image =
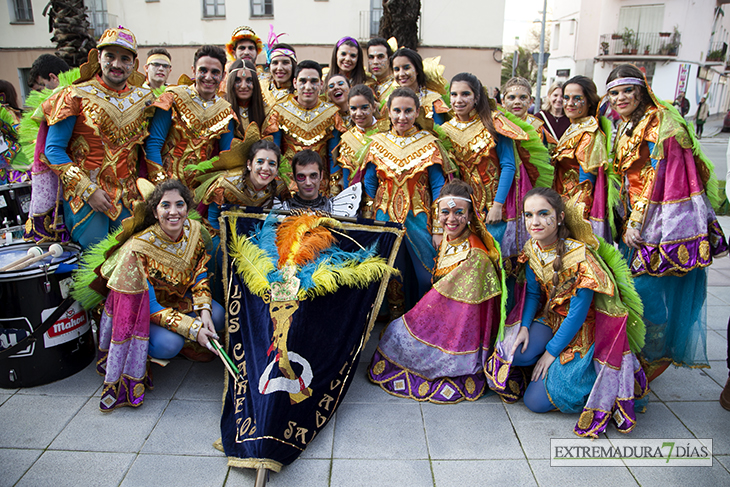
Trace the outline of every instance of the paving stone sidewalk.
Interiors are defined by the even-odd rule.
[[[269,486],[410,486],[532,485],[656,486],[691,485],[695,487],[730,485],[730,412],[722,409],[717,400],[727,378],[726,355],[727,324],[730,313],[730,258],[715,261],[708,274],[708,354],[711,370],[670,369],[653,383],[649,406],[627,438],[713,438],[713,467],[550,467],[550,438],[577,438],[571,433],[578,415],[532,413],[521,403],[506,406],[494,395],[454,405],[423,404],[390,396],[366,380],[366,364],[360,364],[357,376],[337,414],[297,461],[269,478]],[[144,405],[138,409],[124,408],[105,415],[98,408],[102,380],[92,365],[72,377],[49,385],[16,390],[0,389],[0,487],[167,486],[254,486],[255,472],[228,467],[225,456],[211,446],[218,437],[224,371],[219,362],[201,364],[175,358],[166,368],[154,366],[155,389],[147,393]],[[379,333],[374,331],[362,357],[369,361]],[[724,230],[730,235],[730,217],[719,217]],[[609,425],[607,438],[625,437]]]

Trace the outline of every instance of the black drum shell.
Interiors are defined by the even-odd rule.
[[[95,344],[87,312],[82,309],[77,302],[42,336],[28,349],[17,352],[12,356],[0,359],[0,388],[15,388],[35,386],[45,384],[68,377],[85,368],[95,357]],[[76,251],[75,255],[61,262],[63,272],[58,272],[59,262],[49,266],[47,278],[50,285],[50,292],[46,292],[46,274],[39,268],[23,271],[0,272],[0,333],[7,329],[22,329],[29,333],[42,324],[42,313],[60,305],[64,299],[63,285],[65,289],[72,273],[69,267],[77,261],[81,250],[76,245],[64,245],[64,251]],[[65,327],[86,330],[78,336],[62,343],[46,345],[51,340],[59,341]],[[0,249],[20,250],[30,248],[32,244],[20,243]],[[48,250],[49,244],[40,245],[44,252]]]

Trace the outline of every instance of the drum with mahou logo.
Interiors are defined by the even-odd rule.
[[[72,244],[63,245],[63,253],[58,257],[49,256],[23,269],[0,272],[0,352],[13,346],[40,327],[64,301],[69,296],[72,280],[71,273],[77,266],[81,248]],[[25,348],[8,357],[0,357],[0,388],[14,388],[41,385],[65,378],[83,369],[95,358],[95,347],[89,319],[86,312],[78,302],[74,303],[58,318],[42,336]],[[0,268],[25,256],[29,248],[35,245],[30,243],[17,243],[0,249]],[[40,244],[42,251],[47,252],[51,244]]]

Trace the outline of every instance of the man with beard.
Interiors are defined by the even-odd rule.
[[[97,49],[90,52],[88,61],[82,68],[81,78],[44,102],[43,109],[49,128],[45,144],[45,155],[52,170],[59,176],[63,191],[64,220],[73,240],[85,248],[101,240],[126,217],[130,216],[133,208],[141,198],[136,187],[139,149],[147,135],[153,97],[151,90],[141,87],[145,77],[137,71],[137,42],[131,31],[120,27],[106,30],[98,42]],[[156,176],[156,169],[152,167],[147,170],[152,179]]]

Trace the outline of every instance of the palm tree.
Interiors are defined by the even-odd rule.
[[[379,35],[384,38],[396,37],[399,47],[407,47],[413,49],[417,49],[418,45],[418,21],[420,14],[421,4],[421,0],[383,0],[383,13],[380,23],[380,28]]]
[[[49,17],[49,32],[53,32],[52,42],[57,44],[56,55],[60,57],[72,67],[77,67],[86,62],[89,51],[97,45],[90,32],[91,26],[87,18],[85,5],[83,0],[50,0],[42,14]]]

